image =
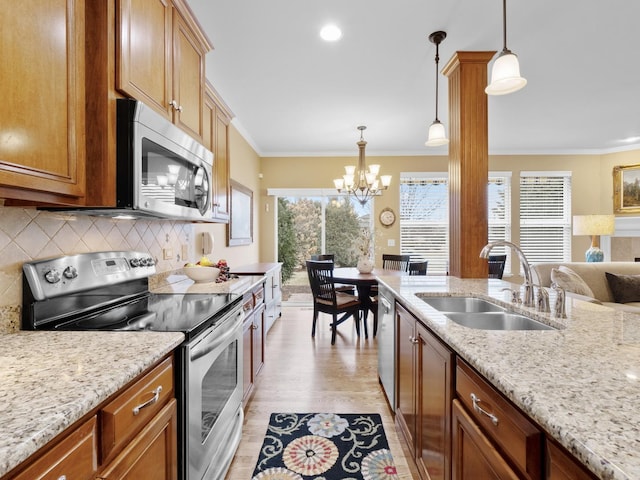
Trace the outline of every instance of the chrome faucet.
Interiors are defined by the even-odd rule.
[[[488,259],[490,251],[497,246],[505,246],[509,247],[516,252],[523,270],[525,280],[524,283],[524,295],[523,306],[533,307],[536,304],[535,299],[531,269],[530,265],[523,251],[514,243],[502,240],[489,243],[483,247],[480,253],[480,257],[483,258]]]

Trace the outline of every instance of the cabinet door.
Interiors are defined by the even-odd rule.
[[[0,39],[3,67],[0,71],[3,99],[3,113],[0,117],[0,188],[2,197],[61,203],[50,194],[83,197],[85,190],[85,101],[84,0],[25,0],[5,5],[5,12],[0,19]]]
[[[67,435],[63,440],[19,474],[12,480],[42,480],[66,478],[71,479],[83,479],[88,480],[93,477],[97,467],[97,438],[96,417],[94,417]]]
[[[198,41],[193,31],[178,11],[174,7],[173,12],[173,102],[173,122],[198,140],[202,140],[203,128],[204,74],[205,51]]]
[[[216,108],[215,129],[216,134],[215,138],[214,165],[214,200],[215,216],[221,219],[228,219],[230,214],[229,203],[229,191],[230,165],[228,139],[228,134],[230,119],[220,108]]]
[[[172,399],[127,446],[101,473],[98,478],[106,480],[177,480],[177,417],[176,400]]]
[[[120,0],[117,13],[118,63],[116,87],[129,96],[140,100],[171,119],[172,115],[171,100],[172,86],[172,7],[168,0]]]
[[[229,222],[229,182],[230,176],[228,142],[228,128],[230,119],[221,106],[219,98],[211,85],[206,82],[203,110],[203,144],[214,153],[212,188],[213,217],[223,222]]]
[[[396,311],[397,333],[397,390],[396,419],[404,436],[412,455],[415,455],[416,416],[415,363],[415,354],[417,342],[415,338],[415,318],[401,306],[397,304]]]
[[[547,439],[546,445],[547,459],[547,468],[546,479],[551,480],[592,480],[597,478],[595,475],[588,471],[580,464],[568,453]]]
[[[265,308],[264,304],[260,304],[255,310],[253,324],[253,370],[253,380],[254,384],[259,373],[264,365],[265,353]]]
[[[243,326],[243,404],[245,407],[253,388],[253,366],[252,362],[254,333],[253,324],[253,314],[249,314],[245,319]]]
[[[519,478],[485,436],[470,416],[466,412],[458,400],[454,400],[452,411],[452,428],[453,432],[452,459],[452,480],[515,480]]]
[[[451,404],[453,396],[453,386],[454,358],[453,353],[438,340],[422,324],[417,324],[416,331],[419,342],[419,368],[418,391],[419,411],[417,433],[418,431],[416,454],[418,466],[423,472],[429,473],[424,477],[432,480],[448,480],[450,476],[450,432]]]

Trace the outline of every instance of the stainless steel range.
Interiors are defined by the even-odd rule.
[[[176,391],[179,414],[178,424],[179,478],[183,480],[216,480],[224,478],[240,440],[243,417],[242,406],[242,294],[161,294],[149,292],[148,277],[156,272],[153,259],[146,253],[125,251],[80,254],[24,263],[22,328],[26,330],[115,330],[184,332],[186,341],[176,350]]]

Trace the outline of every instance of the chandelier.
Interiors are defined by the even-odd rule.
[[[365,152],[365,148],[367,143],[363,138],[363,132],[367,126],[357,126],[360,131],[360,139],[357,143],[359,150],[359,157],[357,169],[354,165],[345,166],[345,173],[342,178],[334,179],[334,184],[339,193],[345,192],[358,200],[360,204],[364,206],[369,199],[373,196],[381,193],[382,190],[386,190],[389,186],[391,181],[391,175],[382,175],[378,178],[380,165],[375,164],[366,169]]]

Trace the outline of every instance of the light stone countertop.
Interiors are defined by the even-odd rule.
[[[422,301],[419,296],[469,295],[496,300],[513,309],[508,292],[501,292],[502,287],[519,287],[500,280],[466,279],[442,276],[380,277],[381,283],[389,287],[402,304],[432,330],[460,356],[487,378],[491,383],[601,479],[640,480],[640,315],[619,311],[567,297],[567,319],[557,320],[546,314],[538,314],[533,308],[515,307],[517,311],[528,314],[546,323],[562,327],[556,331],[493,331],[473,329],[458,325]],[[550,292],[551,306],[555,304],[554,292]]]
[[[254,275],[243,276],[222,282],[204,282],[196,283],[188,277],[180,273],[175,273],[168,277],[156,280],[148,287],[152,293],[165,294],[226,294],[230,293],[243,294],[264,280],[264,276]]]
[[[175,349],[184,339],[183,333],[127,332],[57,332],[45,331],[33,332],[21,331],[17,333],[0,334],[0,453],[0,477],[19,464],[76,421],[95,408],[153,364]]]

